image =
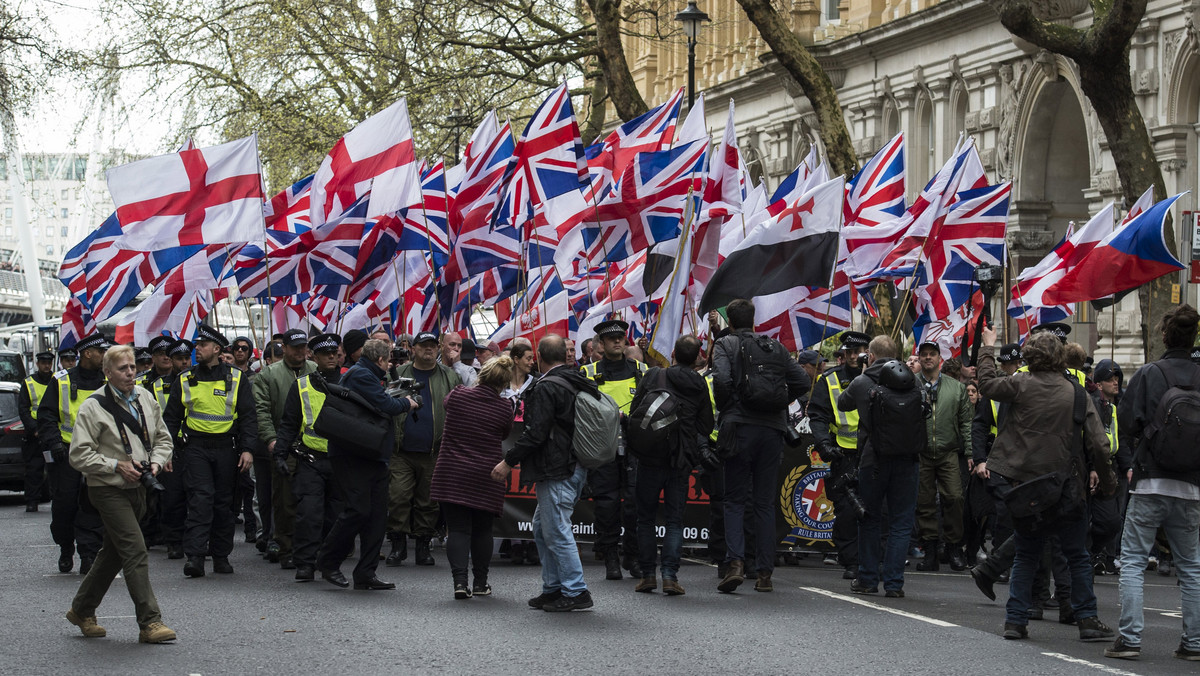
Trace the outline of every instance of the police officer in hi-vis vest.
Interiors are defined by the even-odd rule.
[[[24,430],[22,453],[25,471],[24,478],[24,493],[27,512],[37,512],[41,493],[45,484],[45,472],[46,464],[37,437],[37,411],[39,403],[47,389],[55,381],[53,370],[55,355],[51,352],[40,352],[35,356],[36,368],[33,374],[26,378],[19,394],[18,411]]]
[[[182,466],[175,460],[171,460],[165,471],[159,473],[158,479],[164,490],[157,497],[157,514],[160,537],[166,545],[168,559],[183,559],[183,535],[187,511],[187,498],[183,478]],[[179,373],[190,367],[193,344],[188,340],[159,336],[149,341],[149,348],[152,354],[153,365],[140,384],[153,394],[161,410],[165,412],[171,391],[175,386]]]
[[[37,437],[42,451],[51,455],[48,468],[52,489],[51,530],[54,541],[60,547],[59,570],[64,573],[73,569],[73,557],[78,547],[81,574],[87,573],[99,552],[103,537],[103,526],[98,514],[81,510],[78,497],[83,475],[68,464],[68,452],[73,433],[75,418],[82,402],[103,386],[105,379],[101,369],[103,356],[109,345],[103,334],[94,333],[78,341],[75,346],[79,359],[78,365],[54,374],[55,382],[46,388],[39,401],[37,412]]]
[[[186,561],[183,574],[191,578],[205,575],[205,555],[211,555],[215,573],[233,573],[228,557],[232,550],[234,533],[233,493],[238,471],[248,471],[252,463],[251,449],[257,434],[254,400],[248,381],[240,371],[220,361],[221,350],[229,344],[224,335],[207,325],[200,324],[195,344],[196,366],[180,374],[170,393],[163,419],[178,449],[173,460],[174,469],[182,471],[188,499],[183,546]]]
[[[622,580],[621,567],[626,568],[635,579],[642,576],[638,563],[636,540],[636,508],[635,504],[636,466],[633,456],[625,452],[623,440],[619,447],[619,455],[614,462],[588,472],[588,484],[591,490],[594,508],[595,534],[594,552],[605,562],[607,580]],[[620,408],[623,420],[628,413],[641,376],[647,369],[646,364],[624,357],[629,325],[624,321],[613,319],[597,324],[595,344],[600,358],[580,368],[583,375],[597,382],[600,390],[613,398]],[[620,534],[624,525],[624,537]]]
[[[862,373],[864,362],[859,359],[865,355],[871,338],[863,332],[845,331],[840,338],[843,360],[839,366],[827,370],[815,380],[808,407],[811,430],[816,441],[816,448],[822,459],[830,464],[830,473],[825,480],[826,491],[834,506],[835,519],[831,534],[837,557],[837,563],[844,568],[843,579],[855,579],[858,561],[857,535],[858,519],[852,503],[848,501],[846,481],[843,476],[855,476],[859,462],[857,446],[859,415],[858,411],[842,411],[837,408],[837,398],[853,379]]]
[[[296,568],[295,579],[302,582],[314,580],[317,549],[342,510],[343,505],[337,490],[328,456],[328,440],[316,434],[313,427],[327,396],[326,383],[338,383],[341,377],[338,356],[341,339],[337,334],[325,333],[311,339],[308,344],[317,369],[315,373],[301,376],[289,389],[280,421],[276,428],[276,441],[273,458],[280,473],[289,474],[287,460],[294,453],[298,459],[292,479],[292,491],[295,502],[295,521],[293,537],[293,557]]]

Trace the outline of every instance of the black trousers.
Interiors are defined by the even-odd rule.
[[[213,443],[202,445],[191,443],[182,452],[183,478],[188,497],[183,545],[185,556],[200,556],[227,557],[232,551],[235,526],[233,508],[233,496],[238,474],[238,456],[230,439],[229,445]]]
[[[175,457],[172,463],[172,472],[162,471],[156,476],[164,488],[159,497],[159,519],[160,535],[165,543],[169,545],[182,545],[187,513],[187,494],[183,477],[183,464],[179,458]]]
[[[52,483],[54,496],[51,506],[51,531],[54,542],[65,551],[78,551],[79,557],[93,559],[98,555],[103,539],[103,524],[98,513],[89,513],[80,509],[79,491],[83,481],[81,473],[70,467],[65,461],[49,463],[49,478]]]
[[[244,472],[239,474],[234,493],[234,503],[233,507],[235,514],[240,514],[243,518],[243,529],[246,534],[253,534],[258,531],[257,520],[254,510],[254,501],[256,492],[255,481],[250,472]]]
[[[703,489],[709,495],[709,518],[707,546],[708,556],[713,563],[723,563],[726,556],[726,548],[724,514],[724,505],[725,485],[723,464],[713,469],[703,469],[698,471],[698,478]]]
[[[46,464],[39,445],[36,440],[24,440],[22,447],[22,457],[24,464],[24,497],[27,505],[37,505],[40,501],[41,494],[45,485],[46,477]]]
[[[317,566],[321,571],[336,570],[341,566],[353,547],[355,538],[360,538],[361,550],[353,575],[355,581],[365,582],[375,577],[386,527],[388,498],[388,464],[383,461],[361,459],[352,455],[334,452],[329,455],[335,482],[343,497],[344,506],[318,551]]]
[[[486,584],[492,553],[492,528],[495,515],[489,512],[451,503],[441,502],[441,508],[448,530],[446,546],[447,556],[455,583],[468,584],[467,570],[470,563],[476,585]]]
[[[295,564],[315,566],[319,547],[343,509],[343,503],[335,485],[333,469],[326,453],[314,453],[314,461],[310,463],[304,460],[299,461],[292,483],[296,514],[293,545],[293,556]]]
[[[258,505],[258,512],[260,531],[260,536],[270,540],[273,536],[272,478],[273,464],[270,458],[254,454],[253,469],[255,477],[255,489]]]
[[[636,557],[637,553],[636,530],[637,522],[635,492],[636,486],[636,462],[632,455],[618,456],[613,462],[588,471],[587,481],[593,501],[595,531],[594,552],[602,554],[617,550],[619,545],[624,554]]]
[[[849,474],[856,477],[859,459],[857,450],[842,448],[845,457],[830,462],[830,473],[825,482],[828,497],[833,501],[835,517],[831,533],[831,539],[836,549],[839,563],[842,567],[856,570],[858,562],[858,521],[857,514],[848,500],[846,490],[834,487],[842,476]]]

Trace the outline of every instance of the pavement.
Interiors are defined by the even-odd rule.
[[[773,593],[755,593],[750,581],[733,594],[717,594],[714,567],[688,561],[678,575],[687,595],[635,594],[633,580],[605,581],[601,564],[585,557],[585,577],[596,601],[595,609],[558,615],[529,609],[525,600],[540,593],[540,569],[494,560],[490,579],[495,595],[456,602],[443,550],[435,549],[435,567],[378,568],[381,578],[397,583],[397,590],[385,592],[341,590],[323,582],[295,583],[293,574],[263,560],[252,545],[238,541],[231,559],[236,573],[187,580],[182,574],[182,561],[167,561],[164,547],[151,548],[151,577],[165,623],[180,635],[173,645],[139,645],[132,604],[120,580],[115,582],[97,614],[109,636],[88,640],[63,618],[82,578],[76,573],[57,574],[57,550],[50,540],[48,506],[27,515],[18,494],[0,494],[0,554],[8,572],[0,578],[0,595],[7,609],[0,618],[0,674],[114,674],[547,673],[599,674],[698,673],[779,674],[803,671],[836,674],[1127,674],[1161,675],[1198,673],[1200,664],[1172,658],[1181,631],[1180,598],[1174,578],[1148,574],[1146,623],[1140,661],[1104,659],[1104,643],[1079,643],[1076,628],[1049,621],[1030,623],[1031,640],[1007,642],[1001,638],[1006,590],[997,585],[998,602],[983,598],[966,573],[907,573],[904,599],[851,595],[838,567],[823,566],[816,554],[775,572]],[[1101,576],[1096,583],[1102,621],[1115,626],[1118,614],[1117,577]]]

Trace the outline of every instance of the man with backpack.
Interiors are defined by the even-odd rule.
[[[708,432],[713,429],[714,421],[706,380],[694,369],[701,345],[696,337],[686,334],[676,341],[673,352],[674,365],[668,368],[652,368],[643,377],[632,402],[627,428],[627,445],[638,461],[638,478],[636,494],[639,565],[643,574],[634,591],[647,593],[656,590],[656,519],[661,491],[666,526],[661,562],[663,592],[669,596],[685,594],[677,579],[683,536],[683,515],[691,470],[699,455],[699,444],[707,442]]]
[[[768,592],[773,590],[771,579],[776,547],[775,516],[778,487],[777,476],[782,455],[789,403],[809,391],[811,380],[778,341],[753,333],[755,306],[748,300],[736,299],[729,303],[726,310],[732,333],[718,340],[713,349],[714,392],[719,415],[718,451],[725,459],[725,484],[724,517],[726,533],[728,572],[718,585],[718,590],[725,593],[734,591],[745,579],[745,543],[743,525],[744,511],[749,498],[755,517],[756,591]]]
[[[1200,435],[1200,368],[1190,362],[1190,351],[1196,338],[1200,316],[1194,308],[1185,303],[1166,312],[1160,325],[1166,351],[1159,360],[1141,367],[1132,377],[1118,407],[1120,445],[1134,450],[1131,486],[1121,544],[1119,635],[1104,653],[1107,657],[1135,659],[1140,655],[1142,630],[1144,625],[1143,586],[1148,557],[1159,528],[1165,531],[1176,565],[1182,600],[1183,635],[1174,657],[1190,661],[1200,661],[1200,562],[1197,533],[1200,528],[1200,452],[1195,444]]]
[[[888,335],[875,336],[868,347],[866,368],[838,398],[838,410],[859,412],[858,450],[861,458],[858,470],[858,490],[866,511],[858,520],[859,564],[856,578],[851,584],[851,591],[861,594],[877,593],[881,577],[887,598],[903,598],[904,568],[913,527],[917,495],[919,456],[926,443],[926,418],[929,412],[928,402],[911,369],[898,360],[898,347]],[[881,574],[880,563],[881,521],[885,500],[890,521]]]
[[[578,399],[586,396],[600,402],[612,401],[600,392],[596,384],[566,364],[566,346],[562,337],[551,334],[538,341],[538,357],[545,374],[526,389],[524,416],[525,427],[519,439],[492,471],[492,478],[505,482],[513,467],[521,465],[521,486],[534,485],[537,499],[532,526],[541,562],[543,585],[541,594],[528,601],[530,607],[550,612],[563,612],[592,608],[593,599],[583,578],[583,570],[573,532],[571,517],[587,478],[588,471],[583,462],[578,460],[581,439],[576,436]],[[615,447],[615,411],[609,443]],[[600,430],[591,429],[586,433],[595,436]]]
[[[613,462],[588,471],[588,482],[594,506],[595,532],[594,553],[605,562],[607,580],[621,580],[623,567],[635,578],[643,576],[638,564],[636,529],[636,512],[634,496],[636,492],[636,463],[633,457],[619,448],[617,457]],[[596,383],[600,391],[613,398],[624,415],[628,415],[635,391],[647,368],[644,362],[626,357],[628,322],[614,319],[597,323],[595,344],[598,349],[597,359],[581,368],[582,375]]]

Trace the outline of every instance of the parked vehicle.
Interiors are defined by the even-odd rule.
[[[24,436],[24,426],[18,414],[18,399],[21,385],[10,382],[0,382],[0,489],[20,492],[24,490],[24,462],[22,454],[22,448]]]

